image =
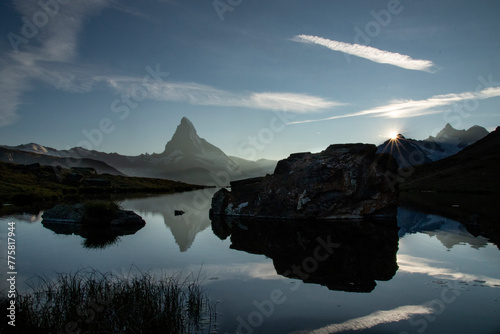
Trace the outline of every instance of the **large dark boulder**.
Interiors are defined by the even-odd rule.
[[[330,146],[320,153],[298,153],[278,162],[273,175],[231,182],[231,191],[223,189],[216,193],[212,200],[211,215],[244,216],[286,219],[328,219],[363,218],[371,216],[395,216],[398,198],[397,187],[394,181],[398,166],[394,158],[387,154],[376,154],[377,146],[368,144],[342,144]]]

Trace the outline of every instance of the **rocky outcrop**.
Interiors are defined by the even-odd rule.
[[[326,150],[316,154],[306,153],[292,154],[289,158],[279,161],[273,174],[263,177],[231,182],[231,192],[223,188],[213,196],[211,214],[226,216],[243,216],[284,219],[328,219],[363,218],[373,216],[396,216],[398,193],[394,178],[397,173],[398,164],[391,155],[383,154],[376,154],[377,146],[368,144],[342,144],[329,146]]]
[[[85,205],[81,203],[73,205],[63,204],[59,204],[43,213],[42,218],[46,221],[55,223],[84,224],[92,224],[92,222],[85,221]],[[116,210],[113,218],[105,225],[112,226],[144,226],[145,222],[141,217],[132,211],[124,210]]]

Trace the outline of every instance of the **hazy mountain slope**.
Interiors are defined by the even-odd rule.
[[[416,167],[414,173],[408,178],[404,180],[400,187],[401,190],[419,191],[426,190],[434,191],[465,192],[500,192],[500,176],[498,172],[498,167],[500,164],[500,128],[497,129],[485,137],[454,155],[444,159]]]
[[[120,171],[102,161],[87,158],[77,159],[55,156],[44,154],[28,152],[6,148],[7,147],[0,147],[0,161],[3,162],[19,164],[28,164],[39,163],[40,165],[55,166],[59,165],[65,168],[78,167],[86,167],[93,168],[100,174],[123,175]]]
[[[440,143],[445,144],[443,143],[454,144],[459,147],[463,148],[470,145],[486,136],[489,132],[485,128],[478,126],[473,126],[467,130],[458,130],[454,128],[448,123],[435,137],[430,136],[427,140],[433,140]]]
[[[273,174],[275,168],[277,164],[277,160],[260,159],[256,161],[249,160],[243,159],[238,157],[230,156],[231,159],[236,162],[242,171],[242,175],[243,174],[248,177],[252,177],[263,176],[267,174]]]

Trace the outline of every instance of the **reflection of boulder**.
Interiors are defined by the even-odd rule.
[[[375,146],[366,144],[341,144],[329,146],[326,150],[316,154],[306,153],[292,154],[289,158],[279,161],[273,174],[264,177],[231,182],[231,192],[223,188],[213,196],[211,213],[215,215],[240,216],[287,219],[333,218],[337,219],[350,218],[360,218],[378,215],[395,217],[398,199],[397,188],[394,179],[387,176],[397,175],[397,164],[393,157],[387,154],[377,155]]]
[[[51,230],[57,234],[68,235],[79,235],[85,239],[83,244],[87,248],[105,248],[105,247],[116,243],[119,241],[119,237],[125,235],[130,235],[134,234],[141,229],[145,225],[134,225],[97,227],[74,223],[47,221],[47,220],[42,221],[43,226]]]
[[[374,223],[367,221],[338,221],[334,223],[322,221],[280,221],[260,220],[248,218],[224,217],[213,217],[212,222],[212,228],[215,234],[222,239],[231,238],[231,248],[255,254],[262,254],[272,259],[277,273],[286,277],[300,279],[307,283],[321,284],[332,290],[355,292],[371,292],[376,286],[375,280],[384,281],[390,280],[395,274],[398,268],[396,258],[398,247],[398,228],[395,220]]]

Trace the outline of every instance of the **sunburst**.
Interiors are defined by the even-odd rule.
[[[390,132],[389,135],[390,140],[393,141],[398,139],[398,132],[397,132],[393,131],[395,132]]]

